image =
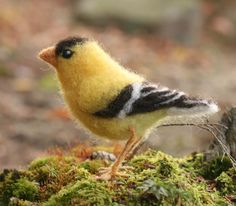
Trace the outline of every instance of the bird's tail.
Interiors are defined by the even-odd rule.
[[[195,98],[190,97],[186,95],[184,99],[183,97],[182,100],[178,102],[175,107],[170,108],[168,111],[168,115],[173,116],[190,116],[194,115],[201,116],[208,116],[215,113],[219,111],[219,107],[218,106],[215,102],[211,100],[207,100]]]

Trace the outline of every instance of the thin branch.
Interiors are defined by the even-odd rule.
[[[220,123],[212,123],[206,122],[208,123],[193,124],[195,123],[181,123],[167,124],[163,124],[157,127],[179,126],[194,126],[207,131],[213,135],[214,137],[218,142],[222,148],[223,152],[223,157],[225,153],[229,158],[235,170],[236,170],[236,161],[232,156],[230,153],[229,149],[225,143],[221,140],[225,138],[225,134],[217,127],[225,128],[223,129],[228,129],[228,127]],[[219,138],[214,131],[214,130],[221,136]]]
[[[215,129],[218,130],[218,127],[217,129],[214,127],[212,128],[211,126],[210,128],[206,126],[200,126],[198,127],[204,129],[208,131],[214,136],[221,146],[223,150],[224,153],[227,154],[227,155],[229,158],[235,170],[236,170],[236,161],[232,156],[230,153],[229,149],[228,148],[225,144],[226,143],[223,143],[221,139],[216,135],[212,129]]]
[[[163,124],[157,127],[161,127],[176,126],[197,126],[195,127],[200,126],[209,125],[223,127],[221,128],[228,129],[228,127],[220,123],[202,123],[198,124],[190,123],[177,123],[171,124],[172,123],[168,124]]]

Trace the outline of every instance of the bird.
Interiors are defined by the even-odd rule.
[[[99,137],[103,137],[112,140],[126,140],[126,144],[114,163],[100,174],[98,178],[106,180],[110,180],[123,173],[120,172],[123,162],[129,154],[143,142],[155,128],[165,123],[165,119],[169,123],[175,123],[180,118],[209,116],[219,111],[219,106],[212,100],[202,99],[197,97],[193,97],[181,91],[163,86],[159,83],[154,83],[149,81],[142,76],[124,67],[111,57],[96,40],[84,37],[76,36],[72,36],[61,40],[54,45],[44,49],[38,55],[40,59],[51,65],[55,69],[59,82],[60,91],[73,118],[83,126],[87,130]]]

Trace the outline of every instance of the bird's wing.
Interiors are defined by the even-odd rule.
[[[113,101],[109,103],[107,107],[93,114],[105,118],[109,118],[116,117],[123,118],[126,116],[150,112],[161,109],[166,108],[171,108],[188,109],[197,106],[207,106],[208,101],[194,98],[188,96],[183,92],[178,91],[169,89],[169,88],[147,82],[137,82],[139,83],[134,83],[127,86],[123,89],[120,93]]]

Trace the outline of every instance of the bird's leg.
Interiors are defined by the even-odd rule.
[[[124,148],[120,155],[119,155],[117,159],[113,164],[109,170],[109,167],[107,173],[105,173],[98,177],[98,179],[105,179],[105,180],[113,178],[116,174],[120,174],[118,172],[120,166],[122,162],[126,157],[126,156],[130,151],[133,147],[133,146],[137,141],[138,138],[137,138],[135,130],[133,127],[129,127],[129,131],[131,132],[131,135],[129,139],[126,143]]]
[[[130,133],[131,131],[131,136],[127,142],[122,152],[117,159],[117,160],[112,166],[111,172],[111,176],[115,176],[115,175],[117,172],[122,162],[126,157],[126,156],[130,151],[132,149],[134,144],[136,143],[137,139],[136,133],[134,128],[133,127],[129,127]]]
[[[141,139],[137,139],[130,150],[126,156],[126,160],[130,160],[137,152],[143,144],[145,142],[145,138],[139,138]]]

